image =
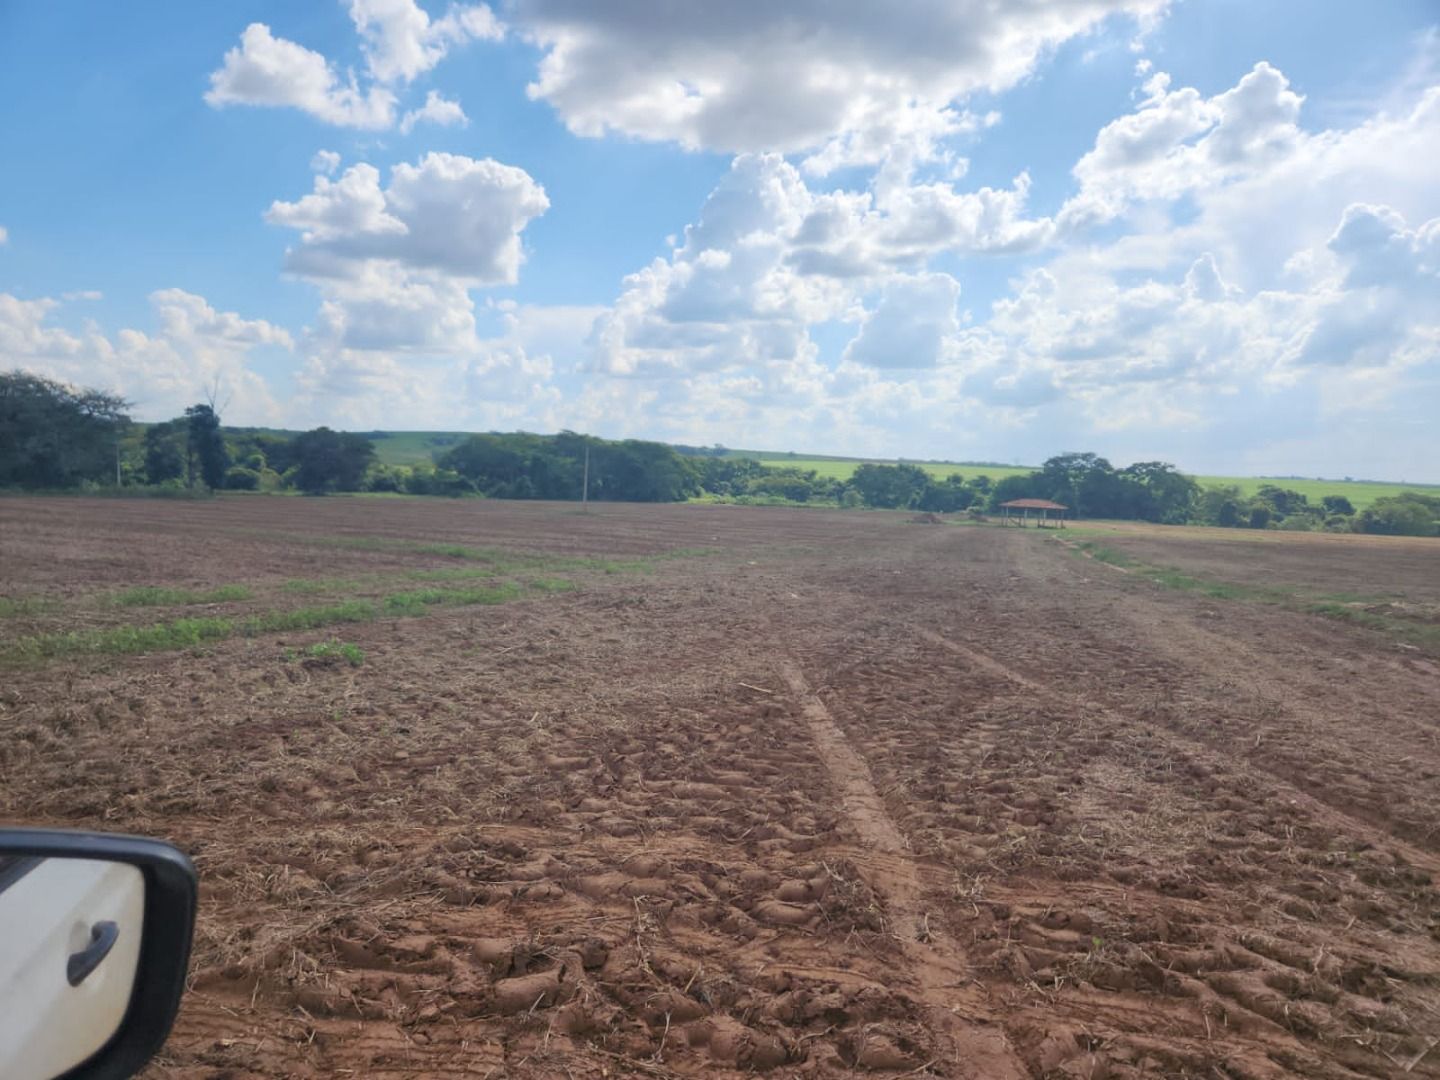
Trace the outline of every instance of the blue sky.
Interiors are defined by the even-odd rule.
[[[143,419],[167,417],[217,387],[231,424],[557,431],[833,453],[1033,461],[1066,449],[1096,449],[1119,462],[1160,457],[1195,471],[1440,479],[1433,418],[1440,398],[1440,18],[1429,0],[1378,5],[1100,0],[1081,4],[865,3],[590,5],[551,0],[449,5],[401,0],[295,3],[111,5],[15,0],[0,7],[0,95],[17,106],[0,113],[0,363],[123,392]]]

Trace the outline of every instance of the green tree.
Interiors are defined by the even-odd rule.
[[[1034,473],[1007,475],[995,483],[991,489],[988,500],[989,510],[996,511],[1003,503],[1023,498],[1050,497],[1041,493],[1039,473]]]
[[[161,484],[182,478],[185,473],[186,461],[184,449],[184,426],[181,422],[173,420],[147,425],[143,444],[146,481],[151,484]]]
[[[375,456],[374,444],[363,435],[337,432],[323,426],[296,436],[293,440],[293,456],[297,463],[294,479],[295,485],[307,494],[324,494],[331,491],[359,491],[367,471]]]
[[[1408,491],[1399,495],[1379,498],[1359,516],[1360,531],[1387,535],[1440,536],[1440,497]]]
[[[1200,490],[1193,504],[1193,515],[1196,520],[1206,524],[1233,527],[1240,523],[1243,498],[1241,490],[1237,485],[1211,485]]]
[[[1260,486],[1255,497],[1269,506],[1275,515],[1282,518],[1288,515],[1305,511],[1308,507],[1308,499],[1304,494],[1288,489],[1284,489],[1275,485],[1268,484]]]
[[[114,482],[118,443],[130,421],[124,411],[128,403],[119,396],[94,389],[78,388],[17,369],[0,375],[0,485],[33,488],[75,486],[83,481]]]
[[[589,498],[600,500],[657,502],[682,500],[699,493],[710,468],[710,459],[683,455],[669,445],[639,440],[613,442],[566,431],[550,437],[523,433],[474,435],[436,457],[436,466],[458,472],[486,496],[508,498],[580,499],[589,455]]]
[[[751,483],[762,479],[769,470],[759,461],[749,458],[706,457],[700,460],[700,483],[703,490],[719,496],[737,496],[748,493]]]
[[[1327,495],[1322,498],[1322,505],[1326,513],[1330,515],[1338,515],[1351,516],[1355,514],[1355,508],[1347,497],[1340,495]]]
[[[1119,478],[1134,494],[1125,500],[1135,512],[1134,516],[1147,520],[1178,525],[1191,519],[1194,504],[1199,493],[1199,485],[1194,479],[1181,473],[1171,464],[1155,461],[1135,463],[1120,471]]]
[[[639,440],[626,440],[618,443],[606,443],[591,454],[591,480],[593,497],[623,501],[660,502],[681,501],[700,491],[697,472],[673,449],[663,444]]]
[[[1036,483],[1042,493],[1038,496],[1067,505],[1076,517],[1133,516],[1126,513],[1115,472],[1109,460],[1091,452],[1069,452],[1047,459],[1036,476]]]
[[[780,468],[763,468],[747,481],[739,492],[743,494],[775,497],[803,503],[816,499],[834,498],[834,483],[821,478],[814,470],[805,470],[792,466],[785,466]]]
[[[929,474],[917,466],[907,464],[883,465],[864,463],[857,467],[849,483],[859,494],[865,505],[877,508],[907,508],[916,504],[930,481]]]
[[[966,509],[976,501],[977,493],[959,474],[952,474],[941,480],[929,479],[916,504],[918,509],[931,512],[948,513]]]
[[[197,473],[207,488],[217,489],[223,486],[229,461],[227,448],[220,430],[220,417],[209,404],[198,404],[185,409],[187,465],[187,481],[193,487]]]

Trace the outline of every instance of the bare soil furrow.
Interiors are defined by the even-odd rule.
[[[823,702],[812,692],[799,667],[788,659],[779,665],[786,684],[799,701],[817,751],[839,793],[845,812],[859,835],[879,853],[892,857],[870,865],[869,882],[883,899],[894,931],[901,940],[907,975],[915,980],[920,998],[927,1005],[932,1022],[949,1042],[943,1061],[950,1075],[998,1080],[1026,1077],[1027,1071],[1000,1028],[992,1022],[977,1022],[976,1010],[985,1007],[964,989],[970,981],[966,959],[955,943],[936,936],[929,927],[920,872],[911,857],[909,846],[886,810],[866,764],[834,722]]]

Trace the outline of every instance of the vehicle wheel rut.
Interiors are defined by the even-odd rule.
[[[967,958],[953,942],[938,938],[928,930],[923,896],[924,886],[912,849],[886,809],[865,759],[856,751],[794,662],[784,659],[779,668],[789,690],[799,703],[817,752],[840,795],[845,812],[863,840],[874,850],[866,862],[871,886],[884,900],[892,927],[915,978],[920,1003],[928,1010],[933,1030],[950,1044],[950,1060],[943,1062],[953,1075],[980,1080],[1017,1079],[1030,1076],[998,1024],[989,1023],[986,999],[969,977]]]
[[[1289,789],[1289,798],[1297,804],[1303,806],[1318,820],[1330,820],[1356,836],[1374,844],[1383,844],[1400,853],[1412,864],[1432,873],[1440,872],[1440,861],[1434,854],[1413,845],[1385,830],[1336,808],[1296,786],[1283,774],[1267,769],[1264,774]],[[1119,719],[1119,713],[1090,699],[1077,696],[1031,678],[982,651],[955,641],[931,630],[920,628],[917,634],[923,639],[965,659],[976,667],[1007,680],[1036,694],[1074,707],[1089,708],[1109,717]],[[1168,726],[1166,730],[1171,738],[1195,750],[1210,753],[1214,748]]]

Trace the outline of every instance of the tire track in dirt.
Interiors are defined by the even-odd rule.
[[[1305,1001],[1278,1001],[1245,980],[1254,963],[1242,962],[1238,971],[1225,967],[1226,948],[1271,960],[1316,979],[1327,944],[1318,928],[1320,948],[1298,961],[1267,946],[1266,930],[1260,928],[1239,930],[1230,945],[1218,946],[1221,963],[1212,968],[1178,966],[1188,973],[1182,996],[1138,999],[1105,987],[1105,992],[1078,999],[1072,991],[1066,1002],[1067,1017],[1097,1024],[1097,1030],[1109,1029],[1138,1053],[1145,1047],[1173,1052],[1187,1047],[1197,1061],[1223,1055],[1228,1075],[1251,1077],[1289,1075],[1355,1076],[1369,1073],[1347,1057],[1336,1061],[1337,1071],[1322,1071],[1331,1063],[1324,1042],[1317,1043],[1323,1022],[1292,1019],[1291,1006],[1305,1006]],[[924,628],[914,628],[918,637],[959,657],[977,671],[1024,689],[1049,707],[1101,716],[1119,732],[1132,724],[1121,711],[1021,672],[986,652]],[[1380,849],[1403,853],[1414,865],[1433,872],[1434,859],[1388,834],[1362,823],[1263,770],[1253,770],[1279,786],[1284,799],[1316,820]],[[1218,758],[1221,749],[1163,725],[1160,735],[1173,740],[1175,752],[1202,760]],[[1204,1039],[1166,1027],[1163,1041],[1151,1041],[1163,1018],[1173,1019],[1176,1030],[1193,1021],[1194,1009],[1205,1024]],[[1227,916],[1213,910],[1200,913],[1204,923],[1227,926]],[[1023,904],[1024,890],[1006,897],[1014,905]],[[1418,976],[1421,983],[1433,977],[1427,972]],[[1173,976],[1172,958],[1163,961]],[[1343,943],[1353,949],[1354,938]],[[1366,991],[1350,987],[1362,997]],[[1350,1013],[1351,1023],[1361,1012]]]
[[[1286,794],[1292,803],[1305,809],[1318,820],[1327,820],[1355,836],[1377,846],[1388,846],[1414,865],[1432,873],[1440,873],[1440,859],[1432,853],[1408,843],[1388,831],[1336,808],[1296,786],[1291,778],[1275,770],[1259,768],[1269,778],[1287,789]],[[918,635],[925,640],[963,658],[978,668],[1005,679],[1040,696],[1073,708],[1089,708],[1115,722],[1124,719],[1117,711],[1090,699],[1071,694],[1025,675],[982,651],[953,640],[927,628],[917,628]],[[1191,737],[1167,725],[1164,730],[1170,737],[1194,751],[1206,755],[1221,752],[1219,748]]]
[[[1173,669],[1141,717],[1287,786],[1308,794],[1343,820],[1365,823],[1389,844],[1410,844],[1430,855],[1409,861],[1440,872],[1440,835],[1433,810],[1440,738],[1433,721],[1432,692],[1414,668],[1402,665],[1384,639],[1361,627],[1342,628],[1332,619],[1262,603],[1201,598],[1189,604],[1184,593],[1133,578],[1139,588],[1094,578],[1089,602],[1111,595],[1109,622],[1099,636],[1115,644],[1143,642],[1142,682],[1161,667]],[[1067,560],[1052,557],[1068,542],[1055,538],[1050,543],[1018,546],[1018,574],[1045,583]],[[1377,646],[1397,675],[1385,674],[1379,695],[1376,682],[1355,676],[1380,664]],[[1082,699],[1112,701],[1113,684],[1087,687]],[[1415,782],[1395,788],[1377,777],[1410,774]],[[1115,706],[1129,713],[1134,687],[1119,692]],[[1354,733],[1360,724],[1384,736],[1355,742]],[[1131,600],[1113,602],[1117,587]],[[1254,629],[1260,619],[1267,627],[1262,634]]]
[[[787,659],[780,662],[781,677],[800,706],[818,755],[842,799],[844,812],[873,852],[865,860],[871,871],[870,885],[882,898],[910,970],[915,974],[920,1003],[931,1012],[933,1028],[951,1042],[951,1060],[945,1064],[960,1070],[956,1075],[982,1080],[1020,1080],[1030,1075],[1001,1029],[969,1018],[983,1002],[968,988],[968,961],[958,948],[935,938],[926,928],[922,879],[909,845],[885,807],[868,766],[843,733],[795,663]]]

